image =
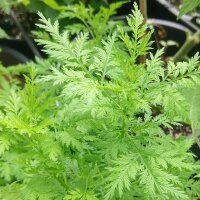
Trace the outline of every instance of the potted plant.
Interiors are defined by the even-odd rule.
[[[199,80],[199,58],[198,53],[188,61],[175,63],[171,62],[167,64],[162,61],[161,56],[164,50],[160,50],[154,55],[150,53],[151,45],[151,32],[147,32],[147,26],[136,4],[134,4],[134,9],[131,16],[127,17],[129,29],[124,25],[120,25],[99,43],[99,37],[91,39],[90,33],[79,33],[72,42],[67,31],[60,33],[58,21],[53,23],[40,13],[40,22],[38,26],[49,33],[51,40],[40,39],[36,41],[44,46],[44,50],[54,61],[47,75],[39,74],[37,66],[31,66],[29,72],[25,77],[26,83],[23,89],[15,83],[5,87],[1,87],[0,140],[0,171],[1,176],[0,183],[1,187],[0,194],[0,199],[47,199],[70,200],[83,199],[87,200],[104,199],[191,199],[199,196],[199,166],[189,149],[193,143],[194,139],[185,140],[185,137],[174,138],[164,132],[163,128],[179,124],[187,115],[187,103],[179,90],[186,87],[194,87]],[[154,108],[158,108],[159,113],[154,113]],[[146,59],[139,63],[141,56]],[[131,28],[132,36],[127,35]]]

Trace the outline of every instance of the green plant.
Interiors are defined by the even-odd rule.
[[[0,2],[0,6],[1,10],[2,10],[7,13],[9,13],[12,7],[13,6],[18,4],[22,2],[21,0],[16,0],[18,1],[14,0],[3,0]]]
[[[0,29],[0,38],[8,38],[8,36],[6,32],[1,28]]]
[[[200,130],[200,126],[199,121],[200,121],[199,108],[199,103],[198,103],[200,99],[199,89],[199,85],[198,83],[194,89],[189,89],[185,88],[181,90],[181,91],[183,95],[187,99],[189,106],[189,119],[191,126],[193,134],[194,135]],[[187,60],[192,49],[200,43],[200,32],[199,30],[192,34],[189,32],[187,33],[187,37],[185,42],[180,48],[176,54],[171,59],[175,62],[182,60]],[[180,12],[178,17],[180,18],[183,15],[194,10],[196,8],[200,6],[200,1],[198,0],[191,0],[193,1],[184,0],[180,7]],[[199,138],[196,137],[196,143],[200,146]]]
[[[194,10],[195,8],[200,6],[200,0],[194,0],[190,1],[188,0],[184,0],[180,8],[180,10],[179,17],[185,14]]]
[[[200,195],[198,176],[200,166],[195,161],[189,149],[194,140],[182,137],[175,139],[164,133],[162,127],[170,127],[174,124],[178,124],[184,117],[183,113],[187,111],[187,103],[178,89],[185,87],[194,87],[199,81],[199,58],[198,53],[187,62],[179,62],[175,65],[172,61],[167,65],[161,60],[162,50],[158,51],[155,55],[148,53],[151,48],[150,33],[146,33],[147,26],[143,22],[143,18],[135,3],[133,13],[127,19],[133,35],[128,34],[121,25],[103,41],[101,45],[91,47],[88,33],[80,33],[75,40],[70,41],[68,31],[60,33],[58,22],[52,23],[40,13],[40,27],[47,31],[53,39],[49,40],[39,39],[37,41],[44,46],[46,53],[59,64],[52,67],[48,75],[37,75],[37,68],[31,67],[28,75],[25,76],[26,83],[23,89],[19,86],[13,85],[8,90],[1,88],[1,92],[0,135],[0,196],[2,200],[14,199],[18,200],[55,199],[75,200],[118,199],[130,200],[135,199],[191,199]],[[138,64],[138,58],[143,55],[147,55],[146,63]],[[153,114],[154,107],[161,107],[160,113]],[[3,74],[8,72],[3,70]]]
[[[43,11],[47,10],[51,12],[53,11],[51,10],[58,11],[62,11],[65,7],[67,5],[76,1],[74,0],[61,0],[61,5],[59,4],[57,0],[42,0],[38,1],[30,0],[2,0],[0,3],[0,8],[7,12],[7,14],[11,10],[13,6],[18,6],[16,5],[22,4],[26,6],[32,10],[35,11],[39,9],[39,10]]]
[[[102,6],[107,6],[109,5],[107,1],[105,0],[96,1],[94,0],[80,0],[82,1],[74,0],[1,0],[0,4],[0,8],[7,13],[10,13],[11,9],[15,6],[23,5],[26,9],[27,10],[32,12],[36,12],[40,11],[41,12],[47,17],[53,19],[57,19],[61,12],[65,11],[69,5],[72,5],[80,2],[86,5],[90,4],[93,7],[97,10]]]
[[[108,20],[110,16],[108,13],[113,14],[115,10],[113,9],[115,4],[118,5],[122,5],[119,3],[114,3],[109,6],[108,2],[103,0],[99,1],[89,0],[90,1],[85,0],[81,1],[73,0],[1,0],[0,5],[0,10],[6,15],[10,15],[10,17],[19,30],[25,40],[29,40],[28,43],[31,43],[31,41],[28,37],[28,35],[31,35],[30,30],[32,26],[31,22],[35,24],[37,20],[34,13],[39,11],[43,13],[45,17],[47,17],[55,21],[55,20],[60,19],[61,12],[62,13],[73,8],[78,9],[79,5],[82,5],[82,11],[87,13],[82,13],[85,20],[87,20],[89,8],[93,12],[89,14],[91,14],[95,12],[99,12],[98,17],[96,14],[95,18],[99,17],[99,20],[101,22],[106,23],[100,20]],[[33,21],[26,20],[20,17],[20,13],[24,13],[28,13],[28,19],[33,20]],[[62,24],[68,24],[75,23],[70,21],[69,18],[65,19],[61,18]],[[33,50],[36,56],[41,57],[40,55]],[[0,34],[3,34],[2,29],[0,29]],[[91,3],[88,9],[85,8]],[[93,15],[88,16],[92,19]],[[119,6],[115,8],[117,9],[119,7]],[[103,11],[103,13],[99,13]],[[30,45],[33,46],[33,44]],[[90,20],[93,21],[95,20]],[[32,31],[35,32],[37,31]],[[4,36],[5,38],[5,33]]]
[[[197,32],[193,34],[189,33],[187,35],[186,41],[184,43],[178,51],[173,57],[174,58],[172,58],[174,62],[175,62],[189,58],[188,57],[188,55],[194,47],[200,43],[200,29],[199,31],[195,31]]]
[[[113,29],[117,27],[115,26],[120,23],[120,20],[116,21],[110,20],[110,17],[115,14],[116,14],[116,10],[122,6],[125,2],[123,1],[119,1],[115,3],[111,3],[108,7],[105,7],[101,6],[98,11],[94,11],[96,10],[94,8],[90,6],[86,6],[82,3],[77,4],[66,7],[65,11],[61,13],[60,18],[60,19],[64,18],[73,19],[78,20],[77,21],[67,26],[66,29],[72,34],[76,34],[81,32],[82,31],[86,31],[90,33],[90,37],[96,41],[97,43],[100,42],[103,37],[109,35],[109,33],[112,33]]]

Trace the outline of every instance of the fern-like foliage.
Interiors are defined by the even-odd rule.
[[[58,65],[52,65],[49,72],[39,75],[34,65],[25,77],[26,84],[23,89],[15,85],[2,96],[3,100],[0,109],[0,199],[36,200],[49,199],[81,200],[148,199],[191,199],[200,195],[197,188],[199,184],[198,175],[200,167],[189,150],[194,140],[181,137],[174,139],[165,133],[161,127],[170,127],[185,119],[188,105],[180,91],[182,88],[193,87],[199,82],[199,58],[198,53],[187,62],[171,63],[166,64],[161,60],[162,50],[158,51],[155,55],[149,53],[151,41],[146,25],[143,25],[143,18],[135,3],[133,13],[127,18],[131,31],[127,32],[121,26],[99,44],[91,47],[88,33],[80,33],[73,41],[69,41],[68,32],[60,33],[58,22],[52,23],[40,14],[41,20],[40,27],[44,29],[52,36],[52,40],[38,39],[39,44],[44,45],[45,51]],[[147,59],[144,64],[138,64],[138,58],[146,53]],[[5,88],[1,87],[2,95]],[[154,113],[156,107],[158,113]]]
[[[130,28],[132,34],[131,37],[129,36],[127,32],[126,33],[122,27],[119,27],[120,35],[120,36],[122,40],[125,44],[134,63],[139,55],[144,55],[150,48],[151,41],[150,43],[149,41],[151,36],[151,32],[147,32],[147,24],[142,24],[143,18],[143,17],[139,10],[137,9],[135,9],[132,14],[128,18],[127,16],[127,21]]]
[[[78,19],[77,23],[73,23],[73,25],[69,25],[66,27],[72,34],[74,33],[78,33],[82,30],[83,31],[87,31],[94,40],[95,38],[98,43],[102,38],[104,36],[111,32],[118,22],[113,21],[109,21],[109,19],[112,15],[116,14],[116,10],[120,7],[126,2],[124,1],[117,1],[119,2],[111,3],[108,8],[101,6],[98,12],[93,8],[94,7],[88,6],[88,7],[82,3],[77,4],[73,5],[69,5],[66,9],[61,15],[60,18]]]

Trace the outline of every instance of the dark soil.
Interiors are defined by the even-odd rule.
[[[191,126],[187,124],[183,124],[185,123],[181,124],[180,126],[171,126],[174,128],[165,128],[165,132],[170,134],[176,138],[182,135],[183,136],[191,136],[192,132]]]

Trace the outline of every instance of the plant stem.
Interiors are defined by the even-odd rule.
[[[175,62],[177,62],[184,58],[190,51],[193,47],[199,43],[200,43],[200,30],[199,30],[193,35],[189,35],[186,40],[182,47],[179,50],[174,56],[173,58],[172,56],[172,60]]]
[[[88,30],[88,31],[91,35],[91,36],[94,40],[95,36],[94,34],[93,31],[85,20],[81,18],[77,18],[81,20]]]
[[[147,17],[148,19],[147,12],[147,0],[139,0],[139,4],[140,10],[144,18],[144,22],[142,23],[146,24],[147,22]],[[140,55],[140,63],[145,63],[146,59],[146,55],[142,55],[141,57]]]
[[[140,10],[144,18],[144,24],[146,24],[148,16],[147,15],[147,0],[140,0],[139,3]]]

